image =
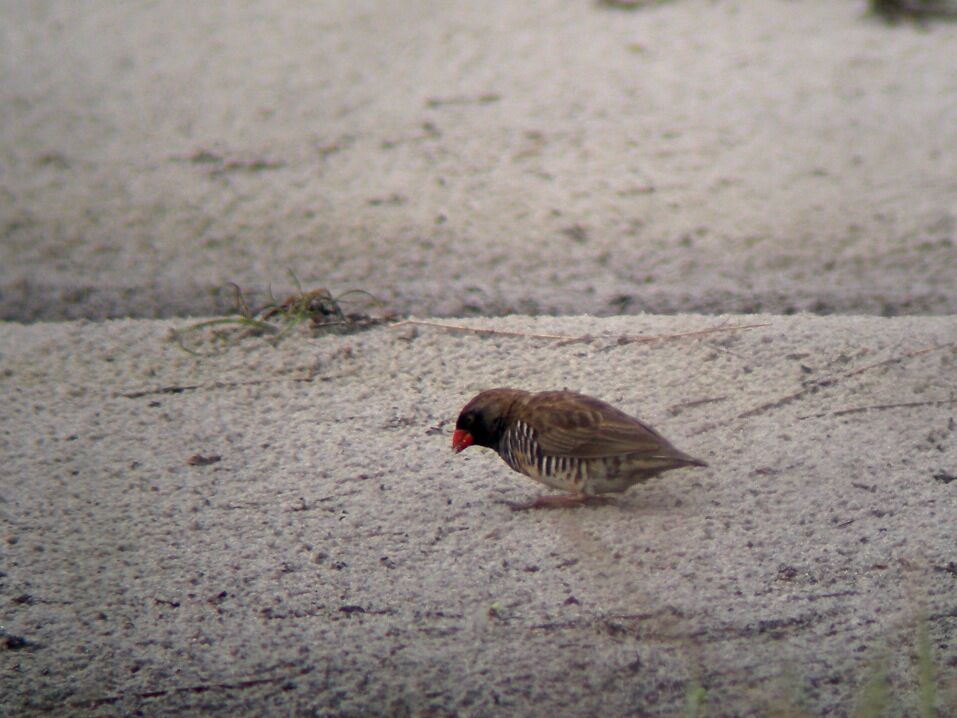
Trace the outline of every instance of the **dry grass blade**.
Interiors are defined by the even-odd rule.
[[[123,692],[91,699],[66,703],[55,707],[60,708],[65,707],[92,710],[115,704],[128,699],[136,699],[143,700],[166,697],[177,694],[199,694],[215,692],[239,691],[265,685],[287,682],[296,677],[307,675],[315,670],[312,666],[295,668],[289,665],[289,671],[279,675],[267,677],[256,677],[225,682],[202,683],[184,686],[171,686],[144,691]]]
[[[396,322],[390,325],[393,328],[411,325],[433,327],[453,331],[483,335],[508,336],[522,338],[532,338],[552,340],[574,340],[578,337],[562,335],[542,334],[479,328],[460,325],[409,319]]]
[[[811,382],[793,393],[767,401],[738,414],[735,419],[749,418],[783,406],[851,377],[879,368],[900,363],[908,359],[948,349],[957,349],[957,342],[923,347],[899,356],[877,362],[831,377],[827,377]],[[863,407],[841,410],[833,414],[862,412],[871,409],[886,409],[939,403],[934,400],[927,402],[892,404],[873,407]],[[692,436],[707,432],[715,428],[721,424],[710,423],[692,432]],[[799,417],[803,419],[828,415],[829,413]],[[939,400],[940,403],[951,403],[951,400]]]
[[[180,348],[187,352],[196,356],[209,356],[210,352],[202,352],[189,348],[185,343],[185,337],[191,333],[218,326],[229,326],[235,328],[244,328],[256,333],[279,335],[280,330],[267,322],[245,316],[233,318],[226,318],[203,321],[180,330],[172,331],[172,337]],[[222,341],[227,342],[227,337],[219,336]]]
[[[842,416],[852,414],[903,408],[911,408],[931,406],[945,406],[957,404],[957,399],[950,399],[946,400],[934,400],[907,402],[894,403],[847,408],[833,411],[806,415],[798,417],[799,421],[811,418],[820,418],[826,416]]]
[[[877,368],[888,365],[899,363],[911,358],[953,347],[957,347],[957,343],[949,343],[941,345],[935,345],[918,349],[900,356],[880,361],[845,373],[842,378],[850,377]]]
[[[132,399],[165,394],[172,395],[195,391],[211,391],[249,386],[258,386],[288,382],[297,382],[304,383],[332,381],[354,376],[357,371],[351,370],[336,374],[320,375],[314,365],[296,367],[283,371],[281,376],[273,376],[242,381],[219,381],[205,384],[173,385],[117,393],[116,396]]]
[[[635,343],[647,343],[672,340],[706,335],[719,332],[743,330],[770,326],[770,323],[756,323],[758,324],[738,325],[729,325],[723,324],[716,327],[712,327],[700,330],[661,335],[643,335],[625,336],[619,337],[618,342],[619,346]]]
[[[957,343],[942,345],[937,345],[916,350],[903,355],[867,365],[844,373],[835,377],[825,378],[812,382],[800,390],[784,397],[765,403],[739,414],[737,418],[745,418],[759,414],[770,409],[777,408],[825,387],[834,385],[840,381],[880,367],[900,363],[910,358],[953,347],[957,347]]]
[[[389,326],[395,328],[411,325],[433,327],[453,331],[493,336],[505,336],[549,340],[555,340],[563,342],[586,342],[598,338],[591,335],[581,335],[577,336],[513,331],[473,327],[464,325],[410,319],[396,322]],[[678,339],[699,336],[717,332],[741,330],[759,327],[770,326],[766,323],[759,324],[722,326],[673,334],[655,335],[622,335],[617,338],[617,347],[633,343],[646,343]]]

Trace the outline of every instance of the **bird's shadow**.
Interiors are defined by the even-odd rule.
[[[685,500],[668,492],[662,491],[648,491],[646,492],[629,492],[625,494],[584,497],[577,497],[572,495],[548,494],[526,501],[519,501],[503,498],[493,498],[493,503],[505,506],[516,513],[533,512],[573,512],[579,510],[594,511],[603,509],[623,513],[669,512],[687,505]]]

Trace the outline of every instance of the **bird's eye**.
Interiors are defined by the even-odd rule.
[[[470,428],[474,423],[474,418],[475,418],[473,414],[467,414],[462,417],[461,424],[463,428]]]

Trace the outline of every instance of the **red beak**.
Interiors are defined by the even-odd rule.
[[[452,447],[454,452],[458,453],[472,445],[474,441],[474,437],[465,430],[457,429],[453,432],[452,443]]]

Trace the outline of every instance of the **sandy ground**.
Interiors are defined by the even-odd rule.
[[[659,317],[472,320],[501,331],[590,335],[581,342],[448,332],[430,327],[382,327],[350,336],[289,337],[276,348],[250,337],[212,358],[192,357],[170,341],[168,321],[2,325],[0,509],[4,525],[1,619],[8,649],[0,652],[0,685],[7,714],[290,715],[678,715],[699,684],[706,690],[707,715],[726,716],[803,709],[806,715],[848,715],[883,662],[890,674],[893,715],[916,714],[916,641],[928,632],[942,714],[957,707],[957,337],[952,318],[708,317]],[[680,447],[710,462],[710,468],[680,471],[631,490],[610,506],[514,514],[502,501],[534,498],[540,487],[512,472],[491,452],[450,453],[451,424],[461,405],[479,389],[502,383],[536,389],[570,387],[604,398],[652,423]],[[622,337],[703,329],[725,322],[768,325],[653,343],[626,343]]]
[[[0,4],[0,319],[0,371],[0,715],[690,716],[698,698],[712,715],[846,715],[880,691],[866,687],[887,670],[892,715],[916,715],[919,655],[930,656],[941,714],[957,711],[957,23],[884,24],[852,0],[677,0],[630,12],[588,1],[378,2],[111,3],[32,0]],[[482,450],[450,455],[451,420],[475,391],[499,385],[581,389],[641,416],[711,467],[668,474],[603,507],[515,515],[501,502],[534,498],[539,488]],[[253,336],[202,359],[170,342],[169,330],[230,306],[222,285],[233,280],[256,296],[291,290],[290,268],[307,288],[372,290],[391,311],[426,317],[549,313],[567,316],[471,319],[499,331],[586,337],[580,341],[453,332],[409,325],[318,337],[296,332],[275,347]],[[727,323],[768,325],[648,344],[620,338],[695,330]]]
[[[753,311],[886,314],[957,313],[957,23],[888,24],[867,15],[865,1],[677,0],[630,13],[585,0],[380,2],[263,0],[245,3],[139,2],[4,2],[0,17],[0,315],[8,319],[205,314],[227,303],[215,291],[229,280],[251,289],[289,288],[288,267],[308,286],[372,289],[398,311],[422,315]]]

